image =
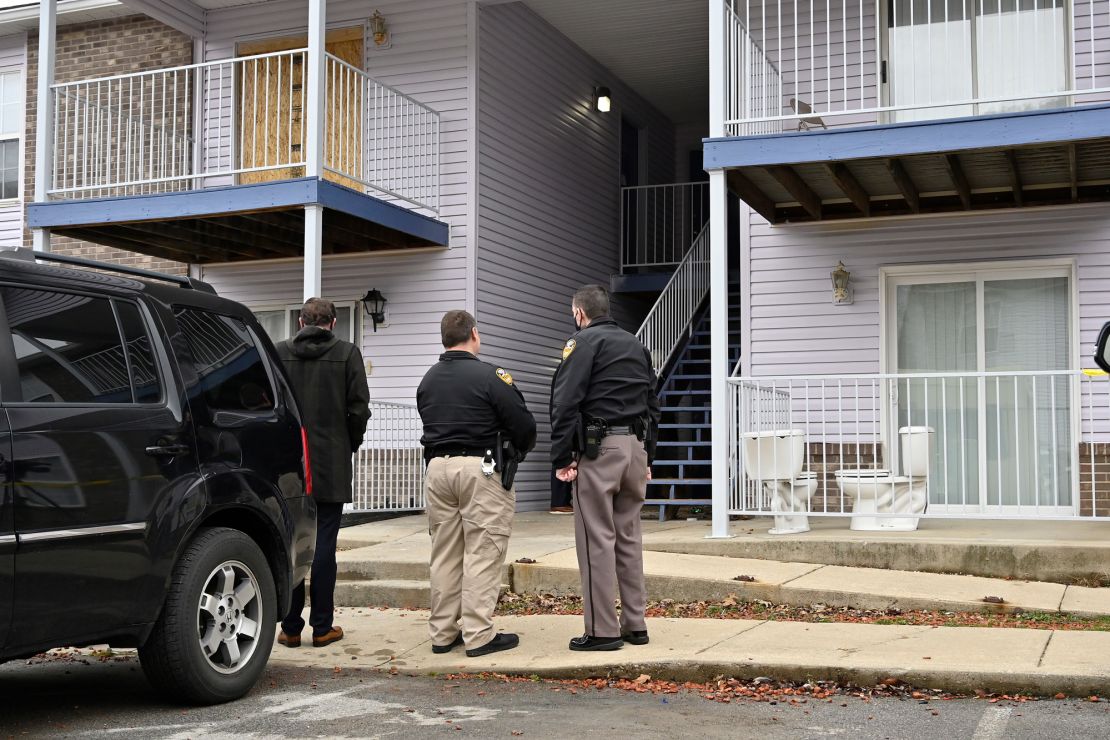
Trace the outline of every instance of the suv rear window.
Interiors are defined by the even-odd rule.
[[[136,306],[126,302],[117,302],[128,328],[129,358],[126,354],[112,303],[109,299],[32,288],[4,286],[0,291],[6,310],[18,367],[23,401],[31,403],[98,403],[121,404],[152,402],[160,399],[161,393],[150,343]]]
[[[255,342],[245,323],[238,319],[194,308],[176,307],[175,312],[179,326],[192,352],[203,395],[211,411],[257,411],[273,409],[275,396],[269,377]]]

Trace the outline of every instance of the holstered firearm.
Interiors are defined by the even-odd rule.
[[[495,449],[496,463],[496,468],[500,475],[503,488],[507,490],[512,488],[519,464],[522,458],[517,452],[510,439],[506,439],[498,432]]]

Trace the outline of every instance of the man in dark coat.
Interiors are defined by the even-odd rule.
[[[313,646],[321,647],[342,639],[343,630],[333,624],[337,539],[343,505],[352,500],[352,457],[361,444],[370,414],[368,407],[369,397],[362,354],[356,346],[333,335],[337,314],[333,302],[312,297],[304,304],[299,317],[300,330],[294,338],[278,343],[276,348],[294,389],[308,438],[313,497],[317,507],[317,540],[310,580],[311,602],[309,622],[313,631]],[[301,644],[305,590],[303,582],[294,588],[289,615],[283,620],[278,642],[291,648]]]

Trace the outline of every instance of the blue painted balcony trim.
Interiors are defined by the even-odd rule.
[[[728,168],[841,161],[870,158],[889,158],[915,155],[1060,143],[1110,137],[1110,103],[1078,107],[960,118],[750,136],[705,139],[703,164],[706,170]]]
[[[230,186],[180,192],[92,199],[68,200],[27,204],[27,225],[32,228],[60,228],[196,218],[271,210],[287,210],[310,205],[317,205],[387,227],[440,246],[448,245],[449,225],[436,219],[320,178],[308,177],[290,180]]]

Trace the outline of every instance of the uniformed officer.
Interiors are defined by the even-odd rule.
[[[609,296],[602,286],[588,285],[575,292],[571,306],[578,331],[566,344],[552,383],[552,462],[561,480],[576,481],[574,500],[576,545],[582,583],[585,634],[570,641],[570,650],[616,650],[626,642],[639,645],[649,642],[644,613],[646,604],[643,567],[640,513],[645,497],[659,416],[656,375],[647,349],[634,336],[620,328],[609,315]],[[613,599],[618,589],[622,606],[619,621]]]
[[[441,322],[441,339],[446,351],[425,375],[417,390],[417,402],[424,429],[422,441],[428,463],[425,488],[432,548],[430,564],[431,610],[429,625],[434,653],[445,653],[464,643],[468,657],[475,657],[515,647],[519,641],[515,633],[494,634],[492,618],[500,590],[502,570],[515,508],[515,490],[503,486],[501,475],[493,468],[499,434],[513,445],[518,460],[535,446],[536,424],[509,372],[478,360],[481,342],[474,317],[463,310],[447,311]]]

